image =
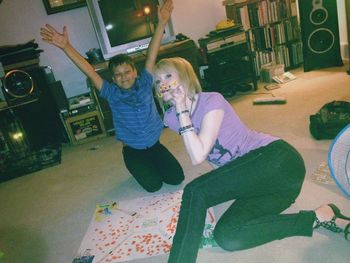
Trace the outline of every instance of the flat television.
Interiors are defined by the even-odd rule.
[[[87,4],[90,15],[103,56],[106,61],[115,55],[122,53],[133,53],[147,49],[157,24],[157,6],[162,4],[164,0],[87,0]],[[169,43],[175,39],[174,33],[171,21],[170,20],[164,31],[162,44]]]

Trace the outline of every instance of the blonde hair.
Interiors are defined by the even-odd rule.
[[[160,74],[175,71],[178,73],[180,85],[187,91],[187,95],[191,97],[197,93],[201,92],[202,90],[200,83],[194,70],[191,64],[187,60],[180,57],[175,57],[171,58],[165,58],[160,60],[154,67],[154,74]]]

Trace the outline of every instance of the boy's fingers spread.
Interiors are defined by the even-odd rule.
[[[40,33],[41,36],[45,37],[49,36],[48,35],[46,32],[42,31]]]
[[[43,36],[49,37],[52,36],[52,33],[51,33],[46,30],[44,30],[39,33]]]
[[[54,29],[51,25],[47,24],[46,23],[46,27],[51,31],[56,32],[55,27]]]
[[[49,43],[52,42],[46,37],[42,37],[42,40]]]
[[[47,32],[49,31],[45,28],[40,28],[40,32]]]
[[[173,8],[173,1],[167,1],[168,3],[168,8]]]
[[[65,35],[69,34],[67,32],[67,27],[65,25],[63,28],[63,34]]]
[[[41,29],[40,32],[41,35],[47,35],[48,34],[47,30],[43,29]]]
[[[171,9],[172,1],[169,1],[169,0],[165,2],[164,7],[168,10],[170,7]]]

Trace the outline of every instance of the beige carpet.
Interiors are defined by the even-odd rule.
[[[5,252],[5,259],[0,262],[13,263],[70,263],[78,249],[86,231],[97,203],[108,203],[118,200],[127,200],[150,195],[143,190],[129,174],[124,166],[121,154],[121,144],[112,137],[108,137],[84,145],[63,147],[62,164],[0,184],[0,251]],[[284,138],[298,149],[304,157],[307,168],[307,177],[300,196],[295,203],[286,213],[315,208],[323,203],[335,202],[346,214],[350,215],[350,200],[346,199],[335,185],[318,182],[312,179],[312,175],[326,159],[331,140],[317,141],[312,138],[309,132],[309,115],[315,113],[324,104],[333,100],[350,100],[350,76],[345,73],[347,66],[314,71],[305,73],[300,69],[291,71],[297,76],[296,80],[281,85],[281,88],[267,92],[260,83],[258,91],[239,94],[231,99],[233,107],[249,127]],[[347,263],[350,258],[350,242],[346,242],[342,236],[324,231],[315,231],[313,238],[295,237],[273,242],[256,248],[230,254],[220,249],[203,249],[199,253],[197,262],[203,263],[216,262],[232,263],[261,262],[305,262],[310,263],[319,262],[324,263],[328,262]],[[186,176],[185,182],[179,186],[165,186],[158,193],[180,190],[191,180],[210,169],[209,165],[205,164],[196,167],[192,166],[186,154],[180,137],[166,129],[161,139],[176,156],[183,165]],[[252,105],[252,99],[271,95],[287,97],[287,105]],[[168,256],[158,256],[151,259],[132,261],[136,263],[146,262],[155,263],[165,263]],[[223,204],[213,208],[219,217],[228,204]]]

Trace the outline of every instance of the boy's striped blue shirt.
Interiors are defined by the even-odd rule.
[[[136,80],[134,86],[129,89],[122,89],[115,84],[104,80],[100,95],[103,98],[107,100],[112,112],[116,138],[132,148],[139,149],[144,149],[153,146],[158,141],[163,128],[163,123],[157,110],[153,96],[152,87],[153,77],[147,70],[143,70]]]

